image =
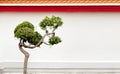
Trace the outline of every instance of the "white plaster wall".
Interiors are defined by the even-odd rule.
[[[98,12],[86,13],[65,13],[45,12],[36,12],[32,13],[24,12],[26,13],[20,12],[0,12],[0,34],[1,32],[0,39],[0,59],[1,57],[4,62],[19,62],[23,61],[23,56],[21,52],[19,50],[17,46],[19,41],[15,38],[14,37],[14,32],[13,34],[14,29],[17,25],[18,24],[25,20],[29,21],[34,24],[36,29],[39,30],[38,25],[39,22],[46,16],[53,16],[51,15],[59,16],[62,18],[64,23],[62,27],[58,29],[56,34],[61,37],[63,41],[61,43],[50,48],[50,46],[42,45],[41,48],[37,48],[32,50],[27,49],[30,53],[31,55],[29,61],[32,62],[67,62],[65,61],[74,62],[119,62],[120,60],[120,13],[107,13],[109,12],[103,13],[96,13]],[[43,33],[43,31],[41,30],[39,31]]]

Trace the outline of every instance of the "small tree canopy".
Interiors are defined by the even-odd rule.
[[[61,18],[60,17],[52,16],[52,18],[51,19],[54,24],[53,28],[58,28],[60,25],[61,27],[63,23]]]
[[[34,32],[34,36],[30,39],[28,39],[28,42],[34,45],[37,45],[42,38],[42,37],[38,32]]]
[[[60,17],[52,16],[52,18],[50,18],[46,16],[40,23],[39,25],[41,29],[46,30],[48,26],[50,29],[57,28],[59,28],[57,27],[62,26],[63,23]]]
[[[34,28],[33,24],[27,21],[25,21],[17,25],[15,29],[14,28],[14,33],[17,32],[18,29],[25,27],[27,27],[33,30],[34,30]]]
[[[34,35],[34,31],[31,29],[27,27],[22,27],[24,28],[19,28],[15,33],[15,37],[22,39],[26,41],[27,41],[33,37]]]
[[[24,40],[24,42],[28,41],[29,43],[35,45],[40,41],[42,37],[38,32],[34,32],[34,27],[30,22],[26,21],[23,22],[16,27],[14,31],[15,37],[19,38],[23,40]]]
[[[57,36],[53,36],[49,38],[49,43],[52,45],[60,43],[62,40]]]
[[[31,23],[27,21],[25,21],[17,25],[15,29],[14,28],[14,33],[15,37],[20,39],[24,41],[25,43],[27,40],[28,43],[33,45],[37,45],[37,46],[42,44],[43,43],[49,45],[49,44],[52,45],[60,43],[62,40],[59,38],[61,37],[55,36],[55,31],[58,27],[62,26],[63,23],[61,18],[57,16],[52,16],[51,18],[47,16],[39,23],[40,28],[47,31],[45,31],[46,33],[46,34],[42,36],[41,34],[36,31],[34,31],[34,25]],[[47,35],[49,38],[48,42],[46,43],[44,40]],[[51,33],[46,29],[48,28],[52,29],[52,32]]]

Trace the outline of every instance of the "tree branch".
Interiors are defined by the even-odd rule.
[[[50,45],[50,44],[43,41],[44,44],[49,45]]]
[[[48,33],[44,34],[44,35],[37,45],[35,46],[37,47],[41,44],[39,43],[43,43],[46,36],[53,35],[55,34],[53,33]],[[44,44],[46,44],[45,42]]]
[[[55,27],[52,31],[53,34],[56,29]]]
[[[32,49],[36,47],[39,47],[40,44],[43,43],[47,45],[51,45],[48,43],[44,42],[44,40],[46,36],[51,37],[48,35],[54,35],[55,33],[54,34],[55,29],[55,27],[52,32],[53,33],[49,33],[46,29],[46,34],[44,34],[44,35],[40,41],[39,40],[38,44],[33,46],[27,45],[21,40],[20,39],[20,43],[23,43],[21,45],[26,48],[28,48]]]

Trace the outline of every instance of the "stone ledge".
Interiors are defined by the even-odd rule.
[[[103,69],[101,68],[105,69],[103,68],[115,69],[113,68],[118,69],[120,69],[120,62],[29,62],[28,64],[28,68],[70,68],[68,69],[73,68],[71,69],[75,68],[88,69],[88,68],[93,69],[98,69],[96,68],[100,69],[99,68]],[[0,63],[2,69],[3,68],[22,68],[23,66],[23,62],[2,62],[4,63]]]

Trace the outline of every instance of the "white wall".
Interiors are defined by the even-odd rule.
[[[61,37],[63,41],[61,43],[50,48],[49,46],[43,45],[42,44],[41,48],[37,48],[33,50],[25,49],[29,51],[31,55],[29,61],[32,62],[119,62],[120,60],[120,13],[107,13],[109,12],[103,13],[99,13],[95,12],[91,13],[79,13],[81,12],[75,13],[67,13],[43,12],[36,12],[32,13],[24,12],[26,13],[18,12],[0,12],[0,31],[1,35],[0,40],[0,58],[5,62],[19,62],[23,61],[23,56],[21,52],[19,50],[17,46],[19,41],[18,39],[14,38],[14,32],[13,34],[14,29],[17,25],[18,24],[25,20],[29,21],[34,24],[36,29],[38,30],[39,29],[38,24],[45,16],[53,16],[51,15],[59,16],[62,18],[64,23],[62,27],[58,29],[56,34]]]

